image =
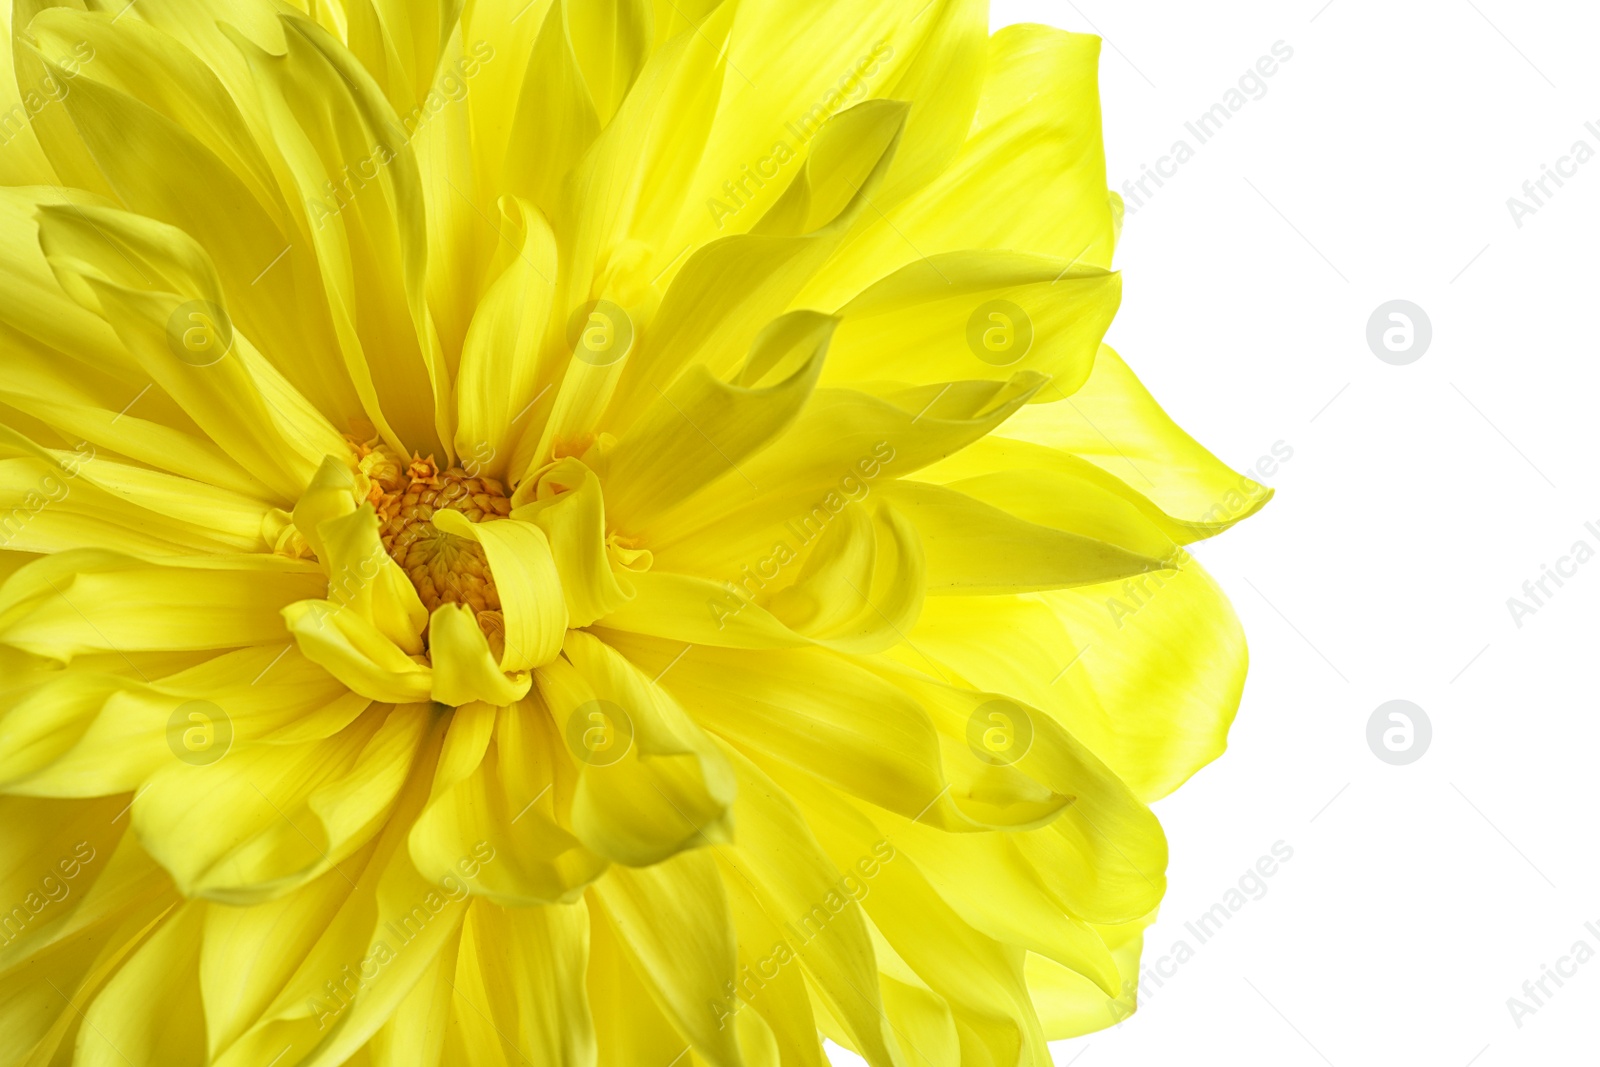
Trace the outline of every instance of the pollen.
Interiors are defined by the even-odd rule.
[[[477,524],[507,517],[512,504],[499,480],[472,474],[457,466],[440,471],[432,456],[401,461],[380,447],[360,457],[359,463],[371,482],[369,498],[377,513],[383,547],[405,572],[430,613],[446,602],[470,607],[491,639],[503,632],[500,598],[483,548],[475,542],[437,529],[430,520],[440,510],[458,511]]]

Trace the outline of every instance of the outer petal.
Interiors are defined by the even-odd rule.
[[[189,236],[176,228],[125,212],[74,205],[41,208],[40,241],[59,282],[80,304],[104,316],[142,368],[229,455],[286,500],[294,500],[306,486],[325,455],[348,451],[334,427],[266,361],[227,315],[223,291],[210,256]]]
[[[1022,600],[989,599],[937,602],[925,613],[912,641],[973,685],[1010,694],[1051,714],[1093,750],[1144,800],[1163,797],[1222,752],[1239,701],[1248,662],[1244,636],[1225,597],[1199,564],[1190,559],[1182,568],[1115,584],[1045,594]]]
[[[42,796],[99,796],[137,788],[173,760],[172,718],[187,705],[203,701],[197,710],[213,721],[210,743],[292,743],[316,740],[338,733],[366,708],[368,700],[348,691],[338,680],[301,656],[291,646],[244,649],[212,657],[191,668],[149,681],[79,668],[14,677],[15,689],[6,694],[0,728],[6,755],[0,763],[0,779],[9,792]],[[232,739],[218,733],[217,720],[225,720]]]
[[[643,869],[616,868],[593,889],[594,898],[611,923],[626,956],[656,1004],[694,1048],[714,1067],[741,1067],[743,1061],[733,1029],[718,1025],[718,1016],[708,1008],[726,998],[725,987],[736,978],[736,938],[714,858],[707,852],[688,852]]]
[[[812,306],[835,307],[899,267],[925,257],[965,249],[1002,249],[1055,257],[1089,267],[1109,267],[1115,236],[1113,198],[1106,186],[1097,79],[1100,39],[1036,25],[1015,25],[990,37],[987,79],[967,141],[940,175],[902,203],[888,209],[801,298]],[[983,210],[951,211],[951,204],[983,204]]]
[[[562,1067],[590,1067],[595,1062],[596,1042],[585,981],[589,958],[590,915],[582,899],[570,904],[504,909],[481,899],[472,903],[463,932],[453,991],[469,1008],[459,1016],[477,1032],[467,1035],[469,1045],[488,1049],[510,1040],[515,1051],[507,1061]]]
[[[1169,517],[1219,530],[1258,511],[1272,497],[1270,490],[1228,468],[1168,418],[1116,352],[1103,346],[1089,380],[1065,405],[1023,410],[1000,431],[1001,436],[1028,441],[1077,455],[1118,478],[1150,499]]]
[[[396,809],[371,847],[340,868],[346,898],[331,922],[319,931],[313,947],[258,1020],[213,1061],[220,1067],[257,1067],[290,1048],[279,1063],[333,1067],[345,1063],[390,1018],[420,978],[429,973],[438,954],[454,944],[468,900],[464,888],[429,882],[414,869],[405,847],[406,832],[421,809],[438,756],[438,728],[419,747],[411,778],[402,789]]]
[[[702,366],[693,366],[665,391],[602,459],[601,471],[613,521],[619,530],[633,532],[648,529],[653,519],[668,508],[681,507],[698,492],[721,478],[743,479],[740,462],[779,436],[807,402],[820,371],[834,322],[823,316],[800,312],[775,321],[759,339],[742,374],[733,382],[718,381]]]
[[[472,892],[506,908],[571,902],[606,868],[606,861],[590,851],[561,823],[567,819],[576,776],[544,708],[531,698],[504,709],[472,704],[456,710],[431,800],[409,834],[409,850],[418,868],[428,879],[463,881]],[[482,859],[486,849],[493,859]]]
[[[1000,252],[969,252],[938,255],[903,268],[872,286],[837,311],[841,322],[821,381],[824,386],[862,382],[915,384],[982,379],[1005,380],[1018,371],[1033,371],[1051,380],[1034,402],[1053,401],[1073,393],[1088,376],[1103,337],[1120,303],[1121,279],[1117,274],[1080,267],[1068,261]],[[1000,309],[990,306],[1002,301],[1013,307]]]
[[[124,964],[86,1011],[74,1061],[89,1067],[147,1067],[176,1062],[203,1062],[206,1056],[206,1038],[198,972],[200,935],[205,917],[205,904],[190,901],[173,913],[138,951]],[[163,1010],[151,1011],[151,1004],[160,1004]]]
[[[139,650],[200,650],[273,643],[284,637],[279,611],[295,600],[319,594],[324,581],[313,565],[267,555],[194,557],[180,561],[146,562],[131,556],[94,550],[73,550],[42,559],[19,570],[0,589],[0,642],[65,662],[84,652]]]
[[[248,906],[213,904],[206,907],[200,962],[200,981],[210,1053],[214,1058],[240,1037],[263,1013],[304,960],[350,894],[350,883],[344,870],[335,868],[295,891],[276,899]]]
[[[886,1030],[883,1007],[877,995],[876,959],[864,914],[854,903],[866,892],[884,857],[893,858],[894,848],[885,841],[847,867],[837,867],[818,842],[802,811],[777,783],[746,758],[733,753],[731,759],[741,782],[735,816],[739,831],[738,842],[720,855],[732,910],[741,927],[741,950],[757,956],[761,986],[744,985],[746,1005],[767,1018],[775,1032],[788,1036],[803,1057],[809,1051],[803,1038],[792,1036],[799,1005],[782,1005],[787,979],[799,979],[790,963],[798,962],[830,1012],[845,1029],[850,1044],[875,1065],[894,1064],[895,1038]],[[728,998],[719,1003],[729,1013],[741,1006]],[[805,1009],[799,1021],[812,1024],[811,1012]],[[772,969],[779,970],[779,982],[768,977]],[[761,934],[745,940],[745,929]]]
[[[30,27],[39,49],[52,63],[76,74],[63,104],[103,180],[129,210],[185,231],[212,255],[233,318],[295,386],[340,424],[362,410],[342,361],[317,358],[338,346],[310,239],[299,226],[299,202],[286,200],[267,158],[277,152],[269,141],[264,152],[256,137],[266,132],[254,114],[253,92],[238,102],[223,86],[243,64],[236,48],[222,39],[213,20],[179,2],[145,20],[60,6],[44,11]],[[257,23],[266,7],[230,10],[231,25]],[[151,166],[152,159],[168,161],[170,166]]]
[[[133,805],[134,826],[147,850],[171,872],[183,893],[235,904],[257,903],[296,889],[352,854],[384,823],[408,774],[431,717],[425,708],[374,709],[335,737],[302,745],[250,745],[208,766],[173,765],[154,776]],[[227,818],[207,819],[206,812],[227,812]]]
[[[570,751],[583,763],[571,814],[573,832],[594,851],[619,863],[644,867],[679,852],[728,839],[729,809],[734,793],[733,777],[722,754],[672,699],[612,648],[584,632],[570,632],[565,657],[538,670],[539,688]],[[605,731],[603,745],[590,743],[592,729]]]
[[[455,389],[457,420],[454,442],[457,454],[477,472],[503,477],[510,469],[515,441],[542,419],[536,403],[549,392],[555,367],[545,365],[539,357],[554,297],[557,262],[555,237],[543,215],[530,202],[512,198],[500,205],[504,266],[479,303],[466,334]]]

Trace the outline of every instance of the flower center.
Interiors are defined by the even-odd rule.
[[[431,457],[403,463],[379,448],[361,461],[372,483],[370,499],[377,513],[383,547],[408,576],[429,613],[447,602],[473,609],[485,631],[494,634],[503,628],[500,599],[483,548],[476,542],[443,532],[432,525],[432,516],[440,510],[457,510],[476,524],[507,517],[512,507],[502,485],[493,478],[474,476],[458,466],[440,471]]]

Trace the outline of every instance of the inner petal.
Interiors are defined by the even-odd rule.
[[[458,511],[476,524],[505,518],[511,510],[511,501],[498,479],[471,474],[459,465],[440,471],[432,457],[400,460],[381,446],[362,456],[359,463],[371,481],[370,500],[378,515],[382,546],[407,575],[430,614],[445,602],[469,607],[491,639],[504,631],[500,598],[484,551],[478,543],[437,529],[430,520],[440,510]]]

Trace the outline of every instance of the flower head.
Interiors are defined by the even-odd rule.
[[[1221,752],[1243,681],[1245,646],[1225,599],[1182,547],[1251,514],[1269,494],[1230,472],[1168,420],[1103,338],[1121,292],[1110,262],[1122,210],[1104,182],[1093,39],[1027,25],[988,36],[984,4],[959,0],[798,3],[793,0],[482,0],[462,7],[143,0],[117,13],[18,1],[10,24],[15,83],[0,153],[0,443],[0,1062],[232,1067],[529,1063],[585,1067],[821,1065],[823,1033],[874,1063],[1048,1064],[1045,1041],[1112,1024],[1131,1010],[1141,938],[1165,889],[1166,843],[1148,806]]]

